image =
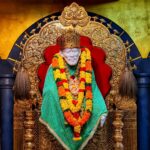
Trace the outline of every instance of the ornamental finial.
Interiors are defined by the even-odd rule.
[[[60,17],[59,15],[59,20],[62,25],[66,26],[70,26],[72,25],[74,27],[78,26],[76,25],[83,27],[87,25],[90,20],[90,18],[84,8],[84,7],[78,5],[77,3],[73,2],[70,6],[66,6],[62,12]]]

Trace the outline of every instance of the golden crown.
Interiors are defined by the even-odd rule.
[[[75,30],[69,29],[70,30],[65,30],[62,35],[58,38],[57,43],[60,45],[61,49],[62,50],[66,48],[79,48],[80,46],[80,36]]]

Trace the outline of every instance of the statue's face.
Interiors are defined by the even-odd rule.
[[[60,53],[64,58],[68,65],[69,64],[71,66],[73,66],[77,64],[80,56],[81,52],[80,48],[65,48],[64,50],[60,51]]]

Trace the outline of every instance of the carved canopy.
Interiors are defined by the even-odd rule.
[[[103,77],[107,78],[108,82],[111,72],[109,65],[112,69],[112,76],[110,82],[111,86],[111,90],[105,98],[108,107],[110,110],[115,103],[118,109],[135,108],[135,103],[128,101],[124,101],[122,103],[121,99],[118,95],[118,85],[121,74],[124,68],[126,55],[129,50],[134,44],[133,42],[127,34],[127,33],[110,20],[104,17],[97,15],[93,13],[87,13],[84,8],[80,6],[73,2],[70,6],[65,7],[62,13],[57,13],[48,16],[41,19],[35,23],[24,32],[22,34],[18,39],[13,48],[13,51],[20,52],[17,57],[21,54],[23,57],[23,66],[27,71],[29,75],[31,83],[31,93],[32,95],[30,103],[34,103],[37,100],[40,105],[42,101],[42,96],[39,90],[39,82],[41,90],[42,89],[46,72],[49,65],[50,65],[53,53],[58,52],[58,46],[56,40],[61,34],[64,29],[73,28],[80,33],[81,37],[81,45],[83,44],[87,46],[91,51],[94,59],[93,65],[95,70],[97,71],[97,65],[103,66],[105,67],[96,73],[97,83],[100,85],[105,85],[106,81],[102,84],[99,78]],[[107,125],[102,132],[99,128],[92,142],[87,146],[89,149],[93,149],[93,144],[96,150],[98,146],[101,149],[105,149],[107,144],[107,149],[111,149],[113,144],[112,131],[112,127],[110,124],[114,119],[110,113]],[[41,149],[53,149],[53,143],[55,146],[55,141],[47,132],[44,128],[39,125],[38,118],[39,112],[34,116],[35,128],[35,137],[34,141],[35,145]],[[27,104],[22,102],[19,103],[15,103],[14,110],[14,126],[15,134],[19,128],[19,130],[24,131],[23,123],[24,119],[23,113],[27,108]],[[116,123],[116,132],[120,135],[115,137],[122,138],[121,129],[118,123],[122,126],[122,122],[120,123],[121,118],[119,112],[118,115],[118,122]],[[136,115],[134,111],[133,114],[129,115],[129,121],[133,120],[134,124],[133,128],[136,132],[135,125]],[[17,70],[21,60],[15,60],[14,70]],[[16,56],[10,55],[9,61],[15,59]],[[109,84],[107,90],[102,92],[104,96],[108,91],[110,87]],[[132,122],[129,122],[126,126],[126,131],[129,125],[130,128]],[[131,138],[130,134],[125,133],[126,137]],[[103,71],[108,73],[103,75]],[[99,77],[99,72],[103,76]],[[132,147],[132,142],[128,145]],[[120,100],[116,104],[116,100]],[[39,104],[38,110],[40,110],[40,106]],[[129,144],[129,139],[128,142],[124,141]],[[21,135],[17,140],[20,139]],[[99,86],[100,90],[102,88]],[[20,107],[22,105],[23,109]]]
[[[119,79],[125,63],[125,54],[126,46],[120,36],[123,34],[123,32],[121,33],[115,29],[112,29],[111,22],[106,24],[105,18],[99,18],[96,16],[89,16],[83,7],[80,6],[73,2],[70,6],[66,7],[60,16],[56,16],[46,17],[43,19],[44,25],[41,22],[37,23],[37,27],[31,30],[30,35],[26,31],[24,36],[25,40],[25,43],[21,42],[20,45],[16,45],[23,50],[24,57],[23,62],[24,60],[24,66],[28,71],[30,78],[32,90],[32,95],[36,94],[39,99],[41,99],[41,94],[38,88],[39,79],[37,73],[39,65],[45,62],[43,55],[45,49],[51,45],[56,45],[56,40],[61,34],[64,29],[73,28],[83,36],[89,37],[92,42],[93,47],[95,47],[95,53],[93,49],[93,54],[96,53],[98,47],[104,50],[106,55],[106,62],[113,69],[112,76],[110,83],[112,88],[110,94],[106,97],[106,101],[110,101],[112,94],[117,93],[118,89],[118,85]],[[103,92],[105,93],[104,96],[108,92]],[[104,55],[102,59],[105,59]],[[111,32],[113,31],[113,35]],[[98,75],[97,76],[98,79]]]

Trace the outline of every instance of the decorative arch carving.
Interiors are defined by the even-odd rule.
[[[89,37],[93,43],[93,47],[101,47],[105,52],[107,57],[106,59],[106,63],[113,68],[112,77],[110,82],[112,87],[111,90],[105,99],[108,107],[111,113],[107,123],[106,127],[98,130],[93,138],[89,143],[91,143],[85,149],[97,149],[97,147],[100,149],[105,149],[105,148],[110,150],[113,146],[113,141],[112,136],[113,136],[111,123],[114,119],[114,104],[117,109],[125,110],[130,106],[131,114],[133,115],[129,115],[129,118],[132,118],[135,110],[135,104],[134,100],[130,100],[128,99],[122,103],[120,98],[118,94],[118,85],[121,74],[125,64],[125,56],[130,57],[130,51],[138,51],[134,43],[127,33],[112,21],[102,16],[93,13],[89,13],[85,12],[84,8],[79,6],[75,2],[69,7],[65,8],[62,13],[56,13],[45,17],[41,19],[35,23],[24,32],[22,34],[18,39],[14,45],[8,59],[11,61],[15,61],[14,66],[14,70],[17,70],[17,68],[20,63],[20,54],[24,56],[23,61],[24,66],[28,71],[31,83],[31,89],[32,99],[24,104],[22,109],[18,112],[16,108],[23,105],[19,102],[15,103],[15,107],[14,112],[16,112],[16,117],[14,120],[14,126],[17,126],[18,117],[19,113],[23,114],[23,112],[27,109],[23,107],[28,106],[36,102],[38,103],[37,109],[38,109],[33,117],[36,123],[36,128],[35,135],[36,139],[34,143],[37,147],[37,149],[61,149],[59,145],[55,147],[47,143],[52,142],[57,143],[51,135],[49,135],[47,131],[43,126],[39,124],[38,119],[42,97],[38,87],[39,79],[37,73],[40,64],[43,64],[45,61],[43,54],[44,50],[51,45],[56,45],[56,40],[61,34],[63,29],[75,27],[75,28],[81,35]],[[69,15],[72,13],[76,12],[76,10],[80,10],[80,15]],[[23,121],[23,117],[20,117],[20,121]],[[64,11],[71,11],[70,14]],[[73,11],[69,9],[73,6]],[[137,119],[133,116],[134,120]],[[134,69],[134,64],[132,64]],[[123,136],[119,134],[118,136]],[[107,144],[107,148],[105,147]],[[130,103],[127,102],[130,101]],[[121,128],[118,129],[121,130]]]

